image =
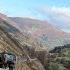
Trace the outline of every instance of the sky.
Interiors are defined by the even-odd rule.
[[[70,33],[70,0],[0,0],[0,13],[2,13],[9,16],[14,17],[26,17],[34,19],[46,20],[47,21],[53,25],[54,25],[64,31],[68,33]]]

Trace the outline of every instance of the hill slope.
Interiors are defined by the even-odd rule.
[[[70,50],[70,45],[62,46],[57,47],[49,52],[46,52],[49,50],[44,47],[46,46],[52,47],[65,44],[68,40],[69,43],[70,38],[69,40],[70,35],[63,32],[64,31],[59,30],[53,26],[47,23],[47,22],[36,20],[28,19],[24,18],[24,20],[22,17],[22,21],[21,18],[16,18],[18,19],[17,22],[17,23],[15,23],[16,21],[14,20],[15,22],[14,22],[9,18],[6,16],[2,14],[0,14],[0,52],[4,51],[5,50],[9,52],[14,53],[17,57],[17,62],[15,66],[16,67],[15,70],[53,70],[51,69],[55,70],[53,69],[57,70],[55,69],[62,70],[66,70],[70,69],[69,65],[70,61],[69,62],[70,56],[69,54]],[[20,22],[18,22],[19,20],[20,20]],[[20,23],[21,22],[23,23]]]
[[[70,44],[70,34],[68,34],[64,32],[59,29],[58,29],[47,22],[46,21],[42,21],[33,19],[26,18],[16,17],[12,17],[14,18],[10,18],[14,21],[15,21],[16,24],[22,32],[25,32],[29,34],[33,37],[36,38],[45,46],[47,45],[47,46],[51,47],[63,45],[69,42]]]
[[[18,29],[11,25],[9,25],[13,23],[6,21],[8,20],[4,20],[0,15],[0,52],[3,52],[5,50],[8,52],[15,54],[17,57],[17,62],[15,66],[16,66],[15,70],[34,70],[32,69],[39,70],[44,70],[44,68],[40,61],[38,59],[32,60],[30,56],[30,50],[26,50],[28,49],[33,46],[28,46],[30,45],[26,42],[25,37]],[[5,16],[4,18],[6,19],[8,17]],[[36,68],[33,68],[34,67]]]

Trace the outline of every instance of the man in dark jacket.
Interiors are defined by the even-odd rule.
[[[6,68],[7,67],[7,63],[5,59],[6,59],[5,54],[8,52],[4,51],[2,53],[2,58],[3,68]]]

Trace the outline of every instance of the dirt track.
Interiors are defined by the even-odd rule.
[[[0,67],[0,70],[10,70],[8,69],[1,69]]]

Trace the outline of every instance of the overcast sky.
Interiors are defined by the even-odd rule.
[[[70,33],[70,0],[0,0],[0,12],[5,14],[9,16],[15,17],[19,16],[17,17],[27,17],[35,19],[45,20],[49,22],[54,25],[55,25],[62,30],[66,32]]]

